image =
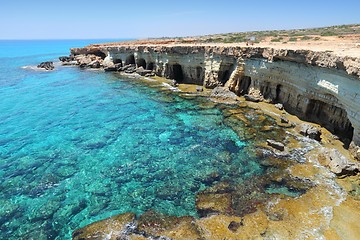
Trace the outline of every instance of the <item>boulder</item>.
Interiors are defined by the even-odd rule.
[[[274,106],[280,110],[283,110],[284,109],[283,104],[279,103],[275,104]]]
[[[53,70],[54,68],[53,62],[49,61],[45,62],[43,62],[38,65],[37,68],[41,68],[47,70]]]
[[[257,97],[247,94],[244,95],[245,100],[253,102],[259,102],[262,100],[258,97]]]
[[[145,75],[150,73],[153,71],[151,70],[145,70],[142,66],[136,69],[136,73],[142,76],[146,76]]]
[[[280,151],[284,151],[285,147],[286,146],[282,143],[272,140],[268,139],[267,142],[268,145]]]
[[[280,118],[281,123],[289,123],[289,121],[286,117],[282,116]]]
[[[360,161],[360,146],[358,146],[353,142],[351,142],[349,148],[349,150],[351,154],[354,158],[355,159],[358,161]]]
[[[300,128],[300,134],[301,134],[315,140],[319,141],[321,140],[320,135],[321,137],[321,131],[320,129],[313,126],[309,124],[303,123],[305,124],[301,124],[299,128]]]
[[[197,86],[196,89],[197,92],[203,92],[203,87],[201,86]]]
[[[210,97],[215,98],[231,99],[235,100],[237,99],[237,95],[233,92],[231,92],[228,88],[219,86],[213,89],[210,95]]]
[[[72,56],[60,56],[59,59],[61,62],[69,62],[74,61],[74,57]]]
[[[171,82],[171,86],[176,87],[180,84],[175,80],[172,80]]]
[[[359,172],[360,168],[360,164],[356,162],[351,161],[342,154],[336,149],[331,149],[325,153],[325,157],[328,161],[329,162],[328,166],[332,172],[338,175],[353,175]]]
[[[88,67],[93,68],[100,68],[101,65],[99,61],[97,60],[95,60],[91,62],[88,64]]]

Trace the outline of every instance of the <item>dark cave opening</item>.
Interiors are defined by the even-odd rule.
[[[147,64],[146,70],[154,70],[154,64],[155,63],[151,62]]]
[[[146,69],[146,63],[145,59],[141,58],[139,58],[136,63],[137,67],[144,67],[142,68]]]
[[[353,138],[354,130],[353,126],[348,118],[345,110],[339,107],[334,106],[334,105],[323,102],[319,100],[310,99],[306,109],[305,116],[308,120],[319,123],[325,127],[330,131],[339,137],[344,144],[346,148],[348,147]]]
[[[125,61],[125,65],[134,64],[135,64],[135,58],[133,54],[132,54],[128,56]]]
[[[172,65],[172,75],[170,75],[170,78],[172,78],[176,80],[178,82],[183,82],[184,78],[182,67],[180,64],[176,64]]]

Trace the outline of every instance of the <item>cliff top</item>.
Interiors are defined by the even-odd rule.
[[[290,30],[266,31],[253,32],[233,33],[221,34],[193,37],[168,38],[150,39],[145,39],[123,42],[117,42],[101,44],[94,44],[91,46],[196,46],[239,47],[251,46],[265,48],[281,49],[300,50],[307,50],[323,52],[330,52],[338,56],[344,57],[346,56],[360,58],[360,23],[353,25],[346,25],[321,28],[308,29]]]

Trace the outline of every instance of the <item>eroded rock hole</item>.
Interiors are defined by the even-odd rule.
[[[276,92],[275,101],[278,101],[279,103],[280,99],[280,95],[282,90],[282,84],[281,86],[280,84],[276,86]]]
[[[113,62],[115,64],[120,64],[122,67],[122,60],[120,59],[114,59]]]
[[[203,77],[203,68],[199,66],[197,67],[196,68],[196,80],[200,82],[200,81],[204,80],[202,79]]]
[[[154,70],[154,64],[155,63],[151,62],[149,64],[148,62],[146,69],[149,70]]]
[[[136,63],[137,65],[137,67],[144,67],[142,68],[146,69],[146,63],[145,59],[141,58],[139,58]]]
[[[348,147],[353,137],[354,129],[349,119],[348,119],[346,111],[343,109],[321,101],[317,100],[311,99],[308,104],[306,109],[305,116],[308,120],[319,123],[324,126],[333,133],[339,137],[341,141],[345,143],[345,147]]]
[[[125,65],[134,64],[135,64],[135,58],[133,54],[132,54],[128,56],[125,61]]]
[[[97,51],[93,53],[95,55],[103,59],[107,58],[106,57],[106,54],[104,52],[100,51]]]
[[[234,70],[234,65],[232,64],[222,64],[220,67],[218,74],[218,81],[222,83],[222,84],[226,83],[229,79],[233,70]]]
[[[183,82],[184,78],[182,67],[180,64],[175,64],[173,65],[172,66],[172,71],[171,71],[172,73],[170,77],[170,78],[174,79],[178,82]]]
[[[247,94],[250,86],[251,84],[251,77],[245,76],[243,76],[240,81],[240,85],[239,88],[240,94]]]

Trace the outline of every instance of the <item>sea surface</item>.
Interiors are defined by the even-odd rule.
[[[127,78],[111,73],[60,66],[57,62],[55,71],[42,71],[32,67],[43,61],[57,61],[58,56],[69,55],[69,47],[81,47],[101,40],[46,40],[40,41],[0,41],[0,178],[0,239],[70,239],[72,231],[87,224],[113,215],[130,211],[139,214],[151,209],[162,213],[179,216],[188,215],[197,217],[195,206],[195,194],[219,180],[239,184],[263,173],[264,169],[250,149],[252,144],[226,123],[224,113],[225,105],[210,103],[207,99],[187,97],[152,83],[146,84],[138,80]],[[238,126],[243,127],[240,120]]]

